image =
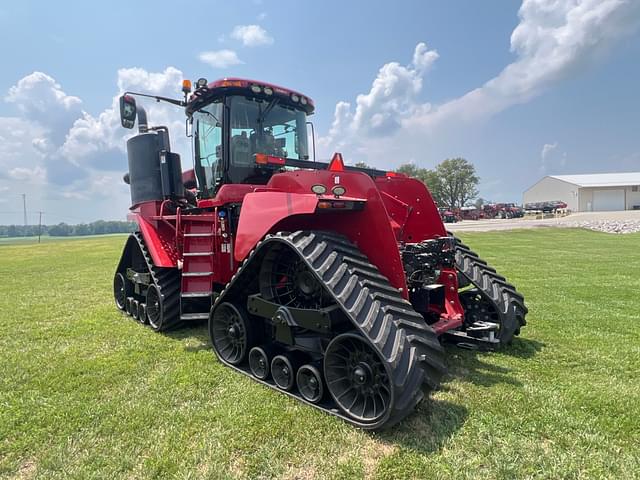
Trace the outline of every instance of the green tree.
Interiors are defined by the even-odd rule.
[[[366,162],[360,161],[354,164],[355,167],[361,168],[365,168],[369,169],[372,168]]]
[[[478,197],[474,203],[474,204],[477,209],[480,209],[486,204],[491,202],[488,202],[488,201],[481,197]]]
[[[419,167],[414,164],[408,163],[400,166],[396,171],[397,172],[422,181],[427,187],[436,203],[440,205],[443,199],[441,193],[440,179],[434,170]]]
[[[477,187],[479,182],[479,178],[476,173],[474,165],[463,158],[453,158],[445,160],[438,165],[435,170],[440,186],[440,192],[444,205],[450,208],[461,207],[478,195]]]
[[[73,227],[63,222],[58,224],[59,225],[51,226],[48,230],[49,236],[62,236],[64,237],[72,235],[73,231]]]

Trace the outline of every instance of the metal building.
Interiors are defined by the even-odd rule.
[[[627,173],[613,173],[546,176],[524,192],[523,199],[523,204],[559,200],[565,202],[571,211],[611,211],[640,209],[640,172],[631,172]]]

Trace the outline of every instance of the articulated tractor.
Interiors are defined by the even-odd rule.
[[[526,308],[522,296],[502,276],[446,230],[429,192],[422,182],[394,172],[348,166],[337,152],[328,164],[315,161],[315,142],[308,118],[314,111],[314,101],[298,92],[260,81],[228,78],[210,83],[205,79],[183,82],[183,100],[128,92],[120,98],[121,124],[126,128],[138,127],[138,133],[127,140],[128,172],[123,179],[131,188],[131,218],[139,228],[127,239],[113,282],[116,307],[154,330],[163,331],[206,320],[214,353],[222,363],[255,380],[364,429],[380,429],[405,419],[427,392],[436,388],[446,369],[442,342],[451,342],[463,347],[493,349],[510,342],[525,323]],[[180,156],[171,150],[167,127],[149,125],[144,107],[135,103],[135,95],[169,103],[185,108],[187,135],[193,139],[193,168],[182,170]]]

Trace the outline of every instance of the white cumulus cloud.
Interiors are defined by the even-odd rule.
[[[370,91],[357,97],[355,112],[345,106],[350,102],[340,102],[336,108],[336,116],[328,135],[319,142],[326,156],[336,146],[358,153],[362,159],[374,164],[388,164],[388,158],[395,158],[398,163],[423,152],[426,142],[463,135],[465,129],[514,105],[527,102],[554,84],[570,76],[596,58],[622,36],[637,30],[640,20],[640,0],[524,0],[519,11],[519,23],[511,34],[510,48],[516,55],[516,59],[483,85],[456,98],[438,105],[417,102],[416,98],[422,87],[422,78],[437,56],[419,44],[416,49],[412,63],[406,68],[395,62],[386,63],[379,71]]]
[[[241,60],[240,60],[235,51],[227,49],[221,49],[223,50],[201,52],[198,57],[200,61],[214,68],[224,69],[236,65],[245,63]]]
[[[263,27],[253,24],[251,25],[241,25],[235,26],[231,33],[231,37],[242,42],[243,45],[249,47],[254,47],[264,45],[270,45],[274,43],[274,40]]]
[[[38,184],[40,188],[31,190],[30,203],[46,210],[45,206],[51,203],[50,210],[72,199],[83,199],[82,203],[66,204],[71,214],[90,220],[98,218],[124,218],[128,201],[128,188],[122,181],[122,175],[127,169],[125,142],[132,132],[121,127],[119,119],[118,97],[127,90],[179,98],[183,73],[174,67],[169,67],[161,72],[149,72],[140,68],[125,68],[118,70],[114,93],[110,103],[102,112],[92,114],[81,109],[82,101],[77,97],[67,95],[53,78],[41,72],[36,72],[18,81],[4,98],[5,102],[16,106],[19,115],[12,117],[0,117],[0,189],[14,189],[26,184]],[[191,155],[188,141],[184,136],[184,112],[179,107],[139,98],[137,104],[146,107],[151,125],[167,125],[171,131],[172,149],[187,158]]]
[[[428,107],[416,103],[416,98],[422,88],[424,75],[438,58],[438,53],[434,50],[429,50],[425,43],[419,43],[415,48],[412,62],[407,66],[394,62],[387,63],[379,71],[368,93],[357,95],[354,110],[349,102],[339,102],[336,106],[334,120],[331,127],[328,138],[323,138],[321,143],[326,145],[336,141],[344,142],[345,139],[339,140],[340,136],[355,137],[361,135],[390,135],[400,126],[402,119],[423,110]]]

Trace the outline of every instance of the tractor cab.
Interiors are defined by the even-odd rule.
[[[313,102],[305,96],[293,91],[265,83],[239,79],[224,79],[212,83],[198,82],[198,86],[186,103],[186,111],[193,135],[195,157],[194,162],[201,198],[213,197],[222,184],[246,184],[265,185],[273,174],[284,169],[293,161],[307,162],[310,158],[306,116],[313,113]]]

